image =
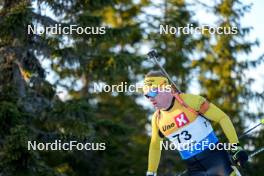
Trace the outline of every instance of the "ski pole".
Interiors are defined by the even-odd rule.
[[[241,135],[240,134],[239,139],[243,138],[245,136],[251,132],[251,131],[260,126],[264,124],[264,118],[260,120],[260,123],[254,126],[246,131]]]
[[[181,92],[177,87],[176,85],[171,78],[164,68],[159,64],[158,59],[157,61],[158,56],[157,52],[154,50],[151,51],[147,54],[149,58],[149,59],[153,59],[156,65],[158,65],[158,66],[161,70],[166,76],[171,83],[175,88],[178,94],[179,93]]]
[[[261,147],[261,148],[257,150],[251,154],[250,153],[249,158],[252,158],[258,154],[264,151],[264,147]]]

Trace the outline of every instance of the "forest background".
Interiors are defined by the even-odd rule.
[[[254,54],[255,49],[261,46],[258,40],[249,37],[255,26],[246,26],[241,22],[255,5],[243,1],[231,0],[200,1],[168,0],[159,1],[141,0],[32,0],[0,0],[0,159],[0,176],[19,175],[36,176],[82,176],[87,175],[100,176],[144,175],[146,171],[150,129],[150,116],[154,110],[140,94],[127,92],[115,93],[93,93],[92,88],[94,83],[102,83],[110,85],[124,83],[133,84],[142,81],[144,74],[153,69],[157,69],[154,64],[146,60],[146,54],[150,48],[156,49],[165,68],[182,91],[200,94],[217,105],[230,116],[239,135],[248,128],[258,122],[263,115],[263,86],[262,82],[263,54]],[[57,139],[91,142],[106,142],[106,151],[27,151],[27,141],[51,142]],[[27,34],[27,28],[29,24],[39,26],[52,26],[56,24],[86,26],[107,26],[106,35],[47,35]],[[238,35],[222,35],[206,33],[199,35],[162,35],[158,33],[160,24],[167,24],[172,26],[201,25],[206,22],[216,27],[238,27]],[[185,169],[176,151],[163,151],[158,174],[162,176],[176,175]],[[242,139],[241,143],[249,153],[263,146],[264,131],[260,129]],[[250,160],[246,175],[261,176],[263,171],[264,155],[260,154]],[[202,11],[207,19],[198,19],[198,13]],[[218,126],[218,134],[226,141]]]

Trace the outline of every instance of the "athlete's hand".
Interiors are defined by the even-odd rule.
[[[148,172],[147,171],[146,176],[156,176],[158,175],[154,172]]]
[[[241,146],[237,146],[237,149],[232,151],[232,158],[235,162],[237,164],[242,167],[245,167],[246,163],[247,163],[248,159],[249,158],[247,153],[245,152]]]

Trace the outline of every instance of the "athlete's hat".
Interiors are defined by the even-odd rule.
[[[144,84],[142,88],[140,89],[140,93],[141,92],[145,94],[149,92],[150,90],[158,88],[161,89],[170,88],[170,86],[169,82],[167,78],[162,76],[146,76],[144,80]]]

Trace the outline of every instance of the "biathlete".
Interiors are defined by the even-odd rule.
[[[219,144],[219,141],[211,125],[211,122],[215,122],[219,124],[222,129],[230,144],[236,144],[231,151],[232,157],[235,162],[241,166],[244,166],[248,159],[248,155],[239,144],[239,141],[233,125],[229,117],[215,105],[204,98],[197,95],[182,93],[176,93],[173,89],[169,89],[170,86],[169,81],[163,73],[159,71],[151,71],[145,76],[143,90],[144,94],[152,103],[156,109],[156,110],[152,117],[152,134],[149,148],[148,167],[147,176],[156,176],[161,154],[161,145],[164,137],[170,140],[177,148],[184,163],[186,163],[187,169],[187,174],[191,176],[221,176],[238,175],[235,168],[232,165],[230,156],[226,150],[211,150],[208,146],[212,144]],[[194,147],[197,146],[198,143],[200,147]],[[208,144],[202,147],[205,143]]]

